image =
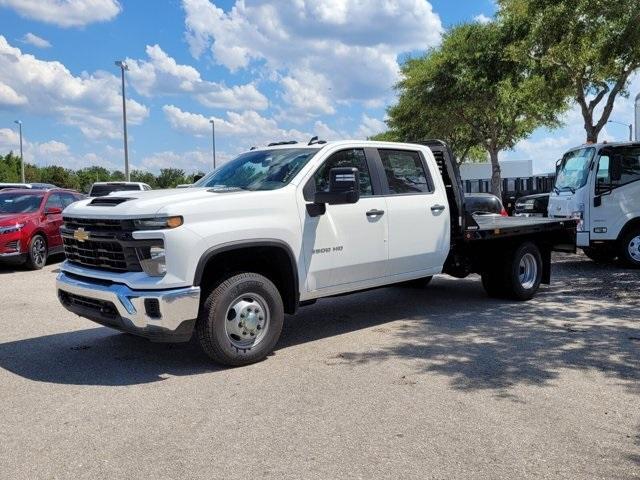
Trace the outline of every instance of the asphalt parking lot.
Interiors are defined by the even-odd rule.
[[[597,266],[579,255],[556,256],[553,283],[530,303],[487,300],[477,278],[459,280],[438,276],[426,290],[394,287],[322,301],[287,319],[282,339],[274,355],[258,365],[228,370],[212,364],[191,344],[161,345],[106,329],[66,312],[55,299],[54,279],[59,264],[51,264],[38,273],[0,266],[0,477],[8,479],[79,479],[182,478],[186,479],[285,478],[439,479],[480,478],[640,478],[640,272],[612,266]]]

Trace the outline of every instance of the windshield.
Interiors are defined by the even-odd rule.
[[[197,187],[207,187],[219,190],[275,190],[288,184],[291,180],[307,163],[318,150],[314,148],[289,148],[283,149],[252,151],[242,154],[204,177],[192,186]]]
[[[568,190],[574,191],[579,188],[583,187],[587,181],[589,170],[589,165],[595,151],[594,147],[588,147],[568,152],[563,158],[557,176],[555,185],[555,189],[559,191]]]
[[[106,196],[112,192],[127,191],[139,191],[140,187],[136,184],[105,184],[103,185],[94,185],[91,190],[90,196],[95,197]]]
[[[0,214],[7,214],[32,213],[38,210],[42,201],[44,194],[15,193],[11,192],[2,192],[0,195]]]

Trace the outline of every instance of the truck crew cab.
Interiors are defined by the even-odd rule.
[[[360,141],[319,142],[314,138],[308,143],[284,142],[246,152],[204,177],[189,189],[118,193],[77,203],[64,210],[63,240],[67,258],[57,279],[58,296],[65,308],[95,322],[157,341],[187,341],[195,334],[204,351],[215,361],[229,365],[243,365],[263,359],[274,349],[281,332],[284,316],[320,298],[409,281],[427,283],[433,275],[443,272],[462,278],[474,272],[481,274],[484,287],[490,296],[529,300],[538,290],[540,283],[549,283],[551,250],[575,251],[575,221],[481,216],[474,218],[466,213],[458,168],[448,147],[439,140],[418,144]]]
[[[597,262],[612,260],[617,256],[630,267],[640,268],[640,143],[604,143],[581,146],[568,151],[560,162],[554,190],[550,195],[548,211],[549,217],[559,219],[578,218],[577,246],[582,247],[586,255]]]

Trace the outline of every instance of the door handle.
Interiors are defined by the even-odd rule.
[[[437,205],[432,206],[431,209],[432,212],[440,212],[444,210],[445,210],[446,207],[443,205],[435,204]]]
[[[381,216],[385,213],[384,210],[381,210],[373,209],[368,211],[367,210],[366,214],[368,217],[372,217]]]

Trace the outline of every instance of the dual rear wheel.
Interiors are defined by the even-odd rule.
[[[538,246],[528,241],[513,250],[508,251],[498,259],[497,263],[489,269],[482,273],[482,283],[488,295],[495,298],[509,298],[522,301],[531,299],[538,291],[542,278],[543,269],[542,256]]]

